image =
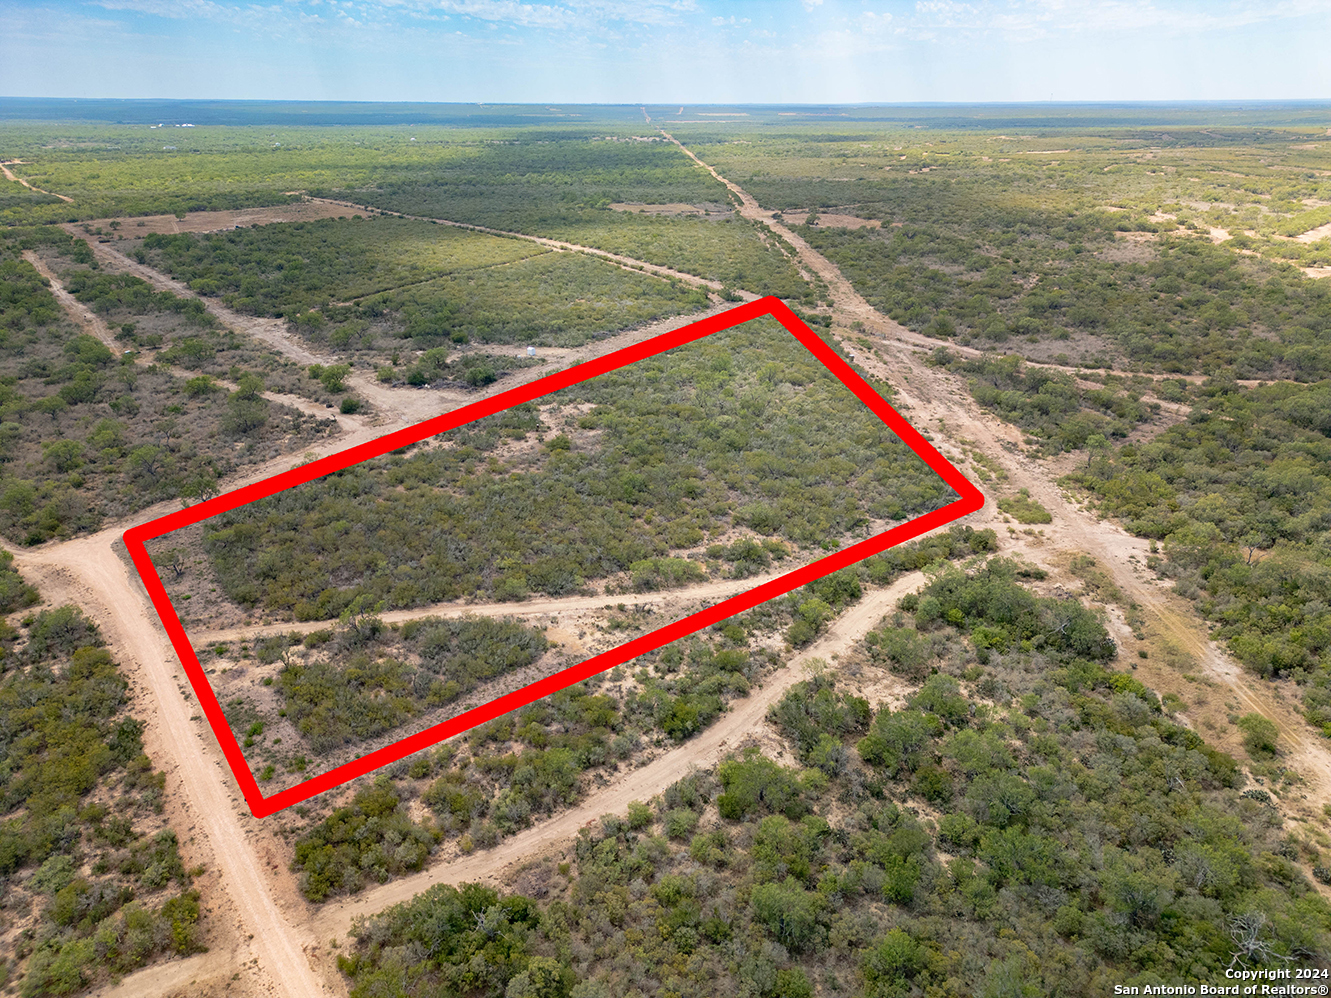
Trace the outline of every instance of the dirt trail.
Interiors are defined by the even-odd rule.
[[[14,174],[8,167],[12,165],[24,165],[22,160],[8,160],[0,164],[0,170],[9,181],[18,183],[36,193],[44,194],[55,197],[67,203],[72,203],[73,199],[67,196],[55,193],[36,187],[27,180]]]
[[[1331,238],[1331,223],[1326,223],[1292,237],[1294,241],[1305,243],[1310,243],[1325,239]]]
[[[831,625],[827,633],[744,699],[734,702],[721,718],[698,736],[637,769],[620,776],[575,807],[502,842],[495,850],[476,853],[362,893],[354,899],[325,905],[313,918],[314,936],[320,940],[345,935],[353,918],[408,900],[434,884],[484,880],[506,883],[504,871],[574,837],[581,827],[607,813],[623,813],[630,801],[647,801],[695,768],[711,766],[766,725],[767,710],[795,683],[806,677],[803,666],[815,658],[826,660],[846,652],[869,632],[903,595],[919,587],[926,580],[922,572],[912,572],[883,589],[872,591]]]
[[[167,640],[160,629],[150,625],[145,599],[131,579],[125,563],[114,553],[108,531],[56,545],[16,551],[18,570],[38,576],[67,573],[77,579],[72,588],[77,602],[98,623],[134,686],[144,688],[155,705],[156,736],[162,748],[169,789],[183,796],[184,807],[193,818],[195,835],[205,834],[221,878],[220,887],[236,907],[239,934],[249,945],[242,947],[242,956],[256,959],[268,982],[267,993],[282,998],[320,998],[329,993],[316,977],[304,952],[312,940],[279,910],[259,859],[249,840],[257,824],[245,814],[242,797],[221,762],[208,727],[191,722],[192,707]]]
[[[50,284],[50,290],[72,320],[106,345],[117,358],[123,355],[123,350],[105,322],[68,292],[59,278],[32,250],[24,251],[23,256]],[[325,406],[302,397],[284,393],[260,392],[262,397],[272,402],[292,408],[321,419],[333,417],[343,430],[357,430],[363,427],[363,421],[347,415],[329,411]],[[173,366],[168,368],[173,375],[183,379],[198,377],[200,373]],[[214,384],[229,391],[236,391],[238,386],[224,379],[213,377]]]
[[[589,821],[651,797],[695,767],[713,764],[729,749],[764,729],[767,708],[803,675],[800,666],[813,657],[829,658],[852,647],[903,594],[924,581],[918,572],[872,593],[835,623],[827,635],[696,738],[598,790],[577,807],[504,842],[499,849],[462,858],[319,910],[308,923],[292,908],[295,925],[276,905],[251,841],[255,823],[245,819],[236,790],[226,778],[215,746],[189,724],[189,708],[170,662],[170,650],[110,544],[111,531],[88,538],[18,553],[21,569],[67,569],[86,585],[78,601],[95,611],[122,658],[139,670],[158,702],[166,754],[177,763],[173,771],[218,854],[225,890],[236,899],[251,947],[276,994],[322,994],[311,960],[322,966],[328,993],[345,993],[345,985],[316,943],[345,934],[352,918],[407,900],[434,883],[489,879],[503,883],[507,869],[569,839]],[[737,195],[744,215],[763,221],[797,250],[804,266],[827,282],[839,321],[858,320],[888,343],[887,358],[867,357],[861,361],[875,375],[890,378],[899,392],[898,406],[950,456],[960,457],[955,440],[964,439],[1003,464],[1010,476],[1003,491],[1024,487],[1055,516],[1041,538],[1005,537],[1006,526],[991,502],[969,522],[997,527],[1005,553],[1020,553],[1071,583],[1064,560],[1069,552],[1092,553],[1127,596],[1140,604],[1151,625],[1174,637],[1249,708],[1274,719],[1319,804],[1331,789],[1331,755],[1308,735],[1302,719],[1207,640],[1204,625],[1161,584],[1143,572],[1147,544],[1081,510],[1053,483],[1049,468],[1021,452],[1021,433],[978,409],[959,379],[922,363],[915,353],[940,343],[910,332],[876,312],[824,257],[758,207],[754,199],[685,150]],[[92,248],[156,284],[184,294],[193,293],[101,244]],[[269,331],[288,356],[305,348],[287,338],[284,328]],[[248,330],[255,321],[227,312],[223,320]],[[541,612],[533,602],[495,612]],[[155,993],[157,985],[143,986],[135,994]],[[592,597],[592,607],[605,605],[607,597]],[[573,246],[524,236],[570,250]]]
[[[173,992],[188,993],[195,992],[204,984],[230,976],[239,962],[238,955],[221,949],[215,949],[194,956],[152,965],[127,976],[118,984],[90,992],[89,998],[143,998],[147,995],[165,994]]]
[[[199,299],[209,312],[225,325],[269,346],[279,353],[304,366],[315,364],[329,365],[339,363],[336,357],[317,354],[288,333],[285,320],[247,316],[232,310],[217,300],[199,295],[186,285],[134,260],[110,245],[96,242],[70,224],[64,228],[77,238],[84,238],[97,257],[117,271],[125,271],[141,278],[158,290],[169,291],[181,297]],[[398,414],[414,423],[437,413],[437,407],[431,406],[427,412],[421,409],[426,400],[415,397],[418,393],[387,388],[365,374],[353,371],[346,379],[351,386],[381,412]]]
[[[123,354],[123,349],[105,322],[68,292],[59,278],[41,258],[32,250],[24,250],[22,256],[48,282],[53,295],[73,321],[108,347],[117,358]]]
[[[740,579],[721,579],[685,588],[626,596],[601,595],[532,599],[521,602],[473,604],[450,602],[388,612],[378,615],[386,623],[397,623],[429,616],[453,617],[466,615],[530,617],[599,610],[622,602],[625,606],[659,609],[672,604],[719,600],[748,590],[795,569],[796,565],[792,564],[777,572]],[[312,621],[242,626],[192,633],[191,640],[200,647],[218,643],[253,639],[294,632],[306,633],[338,625],[339,620]]]
[[[399,426],[411,425],[547,375],[554,367],[524,367],[484,390],[391,388],[368,375],[353,371],[346,380],[358,393],[369,400],[378,412],[381,434]],[[185,285],[149,266],[141,264],[111,246],[87,240],[94,253],[115,269],[135,274],[158,290],[169,291],[179,296],[198,299],[220,322],[257,340],[300,365],[340,363],[336,357],[316,353],[288,331],[285,320],[247,316],[230,309],[215,299],[203,297]],[[711,307],[701,312],[671,317],[634,328],[573,348],[541,348],[540,354],[553,365],[564,366],[588,360],[705,318],[733,306],[716,298]],[[73,226],[64,227],[79,239],[87,237]]]

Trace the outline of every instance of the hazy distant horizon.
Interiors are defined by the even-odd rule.
[[[269,125],[277,127],[353,125],[480,126],[562,123],[646,124],[644,113],[657,125],[703,120],[736,124],[858,123],[898,123],[920,127],[975,128],[1052,127],[1071,128],[1299,125],[1319,128],[1331,126],[1331,99],[1177,101],[989,102],[729,103],[583,103],[316,101],[174,98],[103,98],[25,97],[0,95],[0,121],[94,121],[126,125]]]

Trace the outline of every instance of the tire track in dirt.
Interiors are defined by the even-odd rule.
[[[597,595],[524,600],[510,603],[470,603],[445,602],[407,609],[390,611],[377,615],[384,623],[393,624],[430,616],[455,617],[471,615],[487,617],[509,616],[532,617],[601,610],[618,603],[640,608],[682,603],[710,602],[744,592],[793,571],[797,564],[777,572],[737,579],[720,579],[689,587],[636,594],[629,605],[624,595]],[[191,640],[200,646],[266,637],[295,632],[306,633],[340,625],[338,619],[241,626],[198,632],[191,635]]]

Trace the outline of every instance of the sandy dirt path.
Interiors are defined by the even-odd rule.
[[[24,250],[21,256],[48,282],[51,292],[70,318],[88,333],[96,338],[109,348],[116,357],[123,355],[123,349],[105,322],[88,307],[79,302],[64,286],[61,280],[33,250]]]
[[[123,349],[103,320],[66,290],[61,280],[32,250],[23,252],[23,257],[49,282],[51,291],[72,321],[105,344],[117,358],[123,356]],[[334,418],[343,430],[357,430],[363,427],[365,421],[339,413],[309,399],[284,393],[260,392],[262,397],[272,402],[292,408],[321,419]],[[186,380],[199,376],[199,372],[172,366],[168,368],[173,375]],[[238,386],[224,379],[212,377],[214,384],[229,391],[236,391]]]
[[[1303,243],[1310,243],[1325,239],[1331,238],[1331,223],[1326,223],[1292,237],[1295,241]]]
[[[99,260],[110,265],[112,270],[130,273],[146,281],[157,290],[169,291],[181,297],[198,299],[211,314],[225,325],[243,333],[303,366],[315,364],[329,365],[339,363],[336,357],[318,354],[289,333],[285,319],[264,318],[244,315],[227,307],[217,300],[199,295],[184,284],[132,259],[109,244],[96,242],[71,225],[65,225],[66,230],[76,237],[85,239]],[[360,394],[379,410],[392,414],[401,414],[415,423],[435,413],[420,413],[421,399],[410,399],[414,393],[387,388],[363,373],[353,371],[345,380]]]
[[[364,892],[353,899],[327,904],[313,917],[314,936],[321,941],[347,934],[352,919],[410,899],[435,884],[488,880],[500,885],[507,885],[506,871],[572,839],[581,827],[607,813],[622,814],[632,800],[647,801],[694,769],[712,766],[737,746],[766,727],[767,710],[795,683],[806,677],[805,665],[815,657],[826,661],[849,650],[875,626],[901,596],[919,587],[926,580],[922,572],[911,572],[885,588],[872,591],[833,622],[827,633],[783,668],[765,679],[761,687],[743,700],[734,701],[720,719],[696,737],[635,770],[625,773],[574,807],[503,842],[493,850],[473,854]]]
[[[696,766],[711,765],[736,744],[764,729],[766,709],[803,675],[800,666],[813,656],[827,658],[847,650],[869,630],[900,595],[924,581],[917,573],[871,594],[836,622],[826,636],[744,701],[738,702],[710,730],[596,792],[577,807],[504,842],[498,849],[439,866],[319,910],[308,924],[291,907],[292,917],[312,931],[303,932],[282,916],[265,893],[253,848],[247,848],[238,795],[219,771],[215,747],[179,741],[188,735],[202,742],[179,718],[188,712],[170,669],[165,639],[149,624],[143,599],[131,590],[123,565],[104,542],[100,554],[92,538],[20,554],[21,559],[42,556],[66,564],[97,587],[84,598],[89,605],[110,602],[125,622],[139,621],[134,635],[108,629],[113,640],[146,655],[155,642],[159,686],[178,701],[171,754],[200,783],[196,793],[221,798],[213,835],[231,834],[226,846],[229,890],[243,895],[246,919],[265,922],[272,931],[260,963],[285,986],[294,978],[306,986],[314,972],[299,952],[311,943],[344,934],[352,918],[408,899],[434,883],[486,879],[504,883],[506,870],[570,839],[581,826],[605,813],[622,812],[630,800],[647,800]],[[948,441],[967,439],[1006,468],[1011,478],[1003,491],[1025,487],[1055,515],[1041,542],[1004,536],[1003,521],[991,503],[968,522],[998,527],[1004,553],[1021,553],[1070,583],[1062,557],[1068,552],[1091,552],[1154,623],[1194,650],[1206,669],[1253,709],[1275,720],[1298,765],[1306,766],[1310,793],[1322,802],[1331,786],[1331,759],[1322,745],[1303,735],[1306,725],[1293,709],[1281,703],[1206,638],[1205,626],[1167,588],[1144,573],[1146,543],[1078,508],[1053,481],[1048,467],[1020,451],[1021,433],[978,409],[958,378],[921,363],[916,351],[940,344],[904,330],[872,309],[829,262],[786,228],[766,218],[748,193],[719,177],[757,217],[797,248],[803,263],[828,283],[838,320],[860,319],[889,346],[887,359],[864,358],[864,365],[899,388],[898,405],[919,429],[930,433],[950,457],[960,457],[960,447]],[[321,951],[312,948],[307,955],[320,965],[330,992],[345,992],[345,986]],[[271,962],[283,953],[292,963]]]
[[[657,611],[676,604],[711,602],[745,592],[791,571],[803,564],[793,562],[780,571],[739,579],[720,579],[689,587],[641,594],[599,595],[535,599],[503,603],[441,603],[408,609],[389,611],[377,616],[386,623],[393,624],[429,616],[454,617],[470,615],[489,617],[509,616],[530,617],[601,610],[608,606],[647,607]],[[303,633],[339,626],[339,619],[314,622],[292,622],[242,626],[191,633],[191,640],[200,647],[218,643],[253,639],[296,632]]]
[[[55,193],[36,187],[24,178],[16,175],[8,167],[12,165],[24,165],[22,160],[10,160],[0,163],[0,169],[7,180],[18,183],[36,193],[44,194],[58,198],[67,203],[72,203],[73,199],[67,196]]]
[[[240,954],[221,949],[213,949],[208,952],[185,958],[152,965],[127,976],[118,984],[89,992],[89,998],[143,998],[148,995],[164,995],[176,992],[183,994],[197,993],[205,984],[230,977],[241,960]]]
[[[620,349],[724,311],[733,305],[714,298],[712,305],[701,312],[669,317],[571,348],[540,348],[540,356],[550,362],[546,366],[520,368],[484,390],[393,388],[362,372],[352,371],[346,382],[376,408],[381,433],[422,421],[550,374],[558,367],[566,367]],[[339,357],[317,353],[287,329],[286,320],[247,316],[226,307],[217,300],[199,295],[186,285],[145,264],[141,264],[108,244],[94,242],[72,226],[65,227],[74,236],[87,240],[94,253],[113,270],[127,272],[140,277],[156,289],[168,291],[179,296],[198,299],[222,323],[249,336],[300,365],[340,363]],[[521,356],[524,348],[499,346],[499,354],[510,348],[515,356]],[[86,313],[87,309],[75,302],[74,307]],[[331,411],[318,410],[326,417]]]
[[[190,720],[194,709],[186,695],[183,676],[163,631],[148,624],[146,599],[111,546],[112,537],[105,532],[56,545],[15,552],[19,571],[64,571],[76,577],[77,602],[94,618],[136,685],[141,684],[156,707],[157,737],[166,758],[164,768],[195,821],[195,834],[204,833],[210,845],[223,888],[236,908],[238,935],[248,943],[242,955],[256,960],[267,982],[265,992],[279,998],[320,998],[329,993],[313,971],[304,951],[310,941],[305,929],[292,923],[279,909],[259,859],[248,838],[254,834],[253,819],[246,819],[243,798],[220,760],[208,728]]]

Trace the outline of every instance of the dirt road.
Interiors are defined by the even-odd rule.
[[[620,777],[573,809],[504,842],[498,849],[465,857],[320,909],[308,924],[294,907],[290,916],[277,907],[250,837],[254,830],[239,809],[239,796],[219,765],[218,752],[189,724],[189,711],[164,638],[148,621],[147,608],[104,534],[19,553],[20,570],[69,573],[82,588],[76,599],[96,614],[122,661],[131,660],[158,703],[164,757],[174,761],[173,775],[216,850],[226,892],[235,899],[247,939],[241,957],[253,954],[275,994],[345,993],[345,986],[318,945],[345,934],[352,918],[407,899],[434,883],[489,879],[502,883],[509,867],[569,840],[581,826],[607,812],[622,812],[630,801],[649,799],[696,766],[710,765],[745,739],[765,730],[766,709],[803,675],[800,665],[814,657],[829,658],[850,648],[902,594],[924,581],[917,573],[870,595],[835,623],[825,637],[695,739]],[[1080,586],[1066,564],[1072,553],[1091,553],[1154,628],[1190,650],[1203,669],[1249,709],[1274,719],[1290,757],[1308,777],[1308,796],[1319,806],[1331,790],[1331,754],[1308,734],[1302,718],[1207,639],[1205,625],[1145,569],[1146,543],[1084,511],[1064,494],[1048,465],[1022,452],[1020,432],[978,409],[959,379],[923,363],[916,353],[939,345],[888,320],[869,306],[832,263],[763,211],[748,194],[712,171],[739,198],[742,214],[762,221],[798,251],[802,265],[827,283],[838,324],[859,320],[886,352],[885,358],[865,357],[863,363],[874,374],[891,380],[912,423],[931,434],[949,455],[960,458],[959,439],[1001,463],[1009,475],[1004,489],[1024,487],[1055,516],[1041,536],[1011,533],[991,503],[968,522],[997,527],[1004,553],[1026,556],[1069,587]],[[284,329],[268,328],[272,344],[293,357],[306,348],[287,337]],[[163,280],[178,294],[191,292],[116,253],[117,259],[160,287]],[[1161,667],[1150,673],[1152,684],[1164,692],[1171,681],[1183,689],[1182,678]],[[223,321],[248,330],[252,321],[228,312]],[[398,418],[408,418],[411,409],[394,405]],[[146,983],[135,994],[159,993]],[[100,243],[94,250],[107,255],[115,252]],[[323,982],[310,961],[323,967]],[[523,607],[493,608],[499,614]]]
[[[765,212],[747,192],[715,171],[662,129],[661,133],[729,188],[740,201],[742,213],[766,224],[798,250],[802,264],[827,282],[838,321],[859,321],[891,350],[886,361],[861,357],[861,362],[872,372],[891,381],[914,426],[951,440],[969,439],[1008,470],[1011,490],[1025,487],[1055,518],[1038,543],[1015,531],[1003,544],[1004,553],[1022,553],[1076,588],[1078,580],[1068,575],[1064,554],[1089,553],[1105,567],[1128,599],[1139,604],[1154,632],[1187,649],[1208,675],[1228,687],[1247,711],[1263,714],[1278,725],[1288,759],[1308,783],[1308,798],[1317,806],[1331,800],[1331,749],[1311,735],[1304,717],[1269,686],[1246,672],[1223,649],[1209,640],[1207,625],[1166,586],[1144,571],[1150,545],[1115,524],[1099,519],[1069,499],[1048,466],[1021,450],[1021,433],[979,408],[960,379],[920,361],[917,347],[937,348],[940,342],[913,333],[879,313],[851,286],[834,264]],[[1180,673],[1152,669],[1159,691],[1194,695]],[[1004,534],[1004,520],[991,503],[969,522],[992,526]],[[949,346],[956,353],[966,349]]]
[[[184,797],[185,808],[208,839],[223,888],[236,908],[240,938],[247,943],[242,957],[255,959],[268,982],[267,992],[280,998],[320,998],[329,993],[315,975],[304,953],[310,942],[306,928],[294,924],[278,909],[260,862],[247,840],[254,820],[246,820],[241,795],[220,761],[204,725],[194,725],[178,665],[162,630],[147,624],[144,596],[131,579],[125,563],[114,552],[111,544],[118,532],[112,531],[41,548],[16,551],[17,568],[27,576],[42,580],[41,588],[51,594],[56,588],[52,574],[74,578],[72,597],[97,623],[133,681],[142,684],[155,706],[155,739],[163,750],[159,759],[168,773],[168,785]]]
[[[105,322],[68,292],[59,278],[32,250],[24,251],[23,256],[49,283],[51,291],[71,319],[106,345],[116,357],[121,357],[124,351]],[[320,419],[334,418],[342,429],[355,431],[364,428],[364,420],[329,410],[324,406],[303,397],[266,391],[260,393],[262,397],[272,402],[292,408]],[[170,366],[171,373],[182,379],[198,377],[198,372]],[[224,379],[214,377],[213,382],[218,386],[229,391],[236,391],[238,386]]]
[[[718,313],[733,306],[716,298],[710,308],[695,313],[670,317],[572,348],[540,348],[540,355],[549,362],[549,366],[521,368],[484,390],[393,388],[364,373],[353,371],[346,380],[348,384],[374,406],[380,418],[376,422],[382,434],[401,426],[412,425],[493,394],[538,379],[555,369],[584,361],[642,341]],[[317,353],[287,330],[286,320],[249,316],[233,311],[217,300],[199,295],[186,285],[145,264],[141,264],[109,245],[87,240],[95,255],[112,270],[135,274],[156,289],[199,300],[222,323],[249,336],[302,366],[338,364],[340,358]],[[78,238],[88,238],[73,225],[65,228]],[[83,313],[89,312],[74,300],[73,307]],[[42,276],[54,278],[47,269]]]
[[[555,250],[567,252],[576,252],[606,260],[626,269],[646,273],[698,287],[719,291],[722,287],[721,282],[709,280],[687,273],[596,248],[554,239],[429,216],[403,215],[401,217],[414,220],[434,222],[439,224],[502,237],[521,239]],[[379,209],[344,201],[307,197],[308,201],[364,211],[383,213]]]
[[[51,292],[70,318],[109,348],[116,357],[123,355],[123,349],[105,322],[88,307],[77,301],[71,293],[67,291],[58,277],[33,250],[24,250],[22,256],[49,283]]]
[[[632,800],[647,801],[693,769],[712,766],[734,748],[766,727],[767,710],[794,684],[807,676],[803,666],[815,658],[826,661],[849,650],[879,622],[900,597],[925,583],[923,572],[912,572],[883,589],[872,591],[833,623],[826,634],[743,700],[732,702],[729,711],[703,733],[643,766],[620,776],[575,807],[502,842],[493,850],[476,853],[362,893],[355,898],[325,905],[313,919],[315,938],[322,940],[345,935],[353,918],[408,900],[435,884],[488,880],[505,885],[505,871],[573,838],[581,827],[607,813],[622,814]]]

